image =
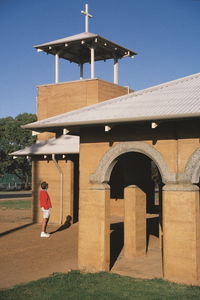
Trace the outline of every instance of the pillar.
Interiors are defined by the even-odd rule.
[[[110,221],[109,217],[110,215],[109,211],[110,199],[110,187],[106,184],[100,184],[91,187],[90,189],[85,190],[81,190],[80,194],[79,217],[79,231],[78,254],[78,265],[79,269],[89,272],[105,271],[109,271],[110,259]]]
[[[83,80],[83,63],[81,63],[80,66],[80,80]]]
[[[91,79],[94,79],[95,75],[93,74],[95,74],[94,67],[94,60],[95,62],[94,56],[95,56],[94,52],[94,48],[92,46],[91,51]]]
[[[132,185],[125,188],[124,193],[125,202],[124,223],[124,257],[132,257],[141,255],[145,255],[146,251],[146,196],[144,192],[135,185]]]
[[[114,61],[114,83],[117,84],[118,84],[118,59],[115,58]]]
[[[59,81],[59,56],[57,53],[55,56],[55,83],[58,83]]]
[[[164,278],[168,280],[189,284],[194,284],[199,279],[200,273],[200,242],[199,231],[200,227],[199,212],[199,187],[189,184],[172,184],[164,186],[163,199],[163,246]]]

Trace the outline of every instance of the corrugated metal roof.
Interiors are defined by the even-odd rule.
[[[76,41],[84,39],[93,38],[98,36],[99,35],[88,32],[85,32],[71,36],[63,38],[49,42],[33,46],[35,47],[33,48],[41,48],[46,46],[57,45],[69,42]]]
[[[77,136],[63,135],[61,137],[57,138],[52,138],[46,141],[42,141],[32,145],[32,146],[24,148],[24,149],[10,153],[10,155],[15,156],[19,156],[30,155],[30,156],[34,155],[63,154],[74,154],[79,153],[79,137]]]
[[[95,61],[104,60],[114,58],[121,58],[125,56],[132,56],[138,54],[131,50],[117,44],[99,35],[88,32],[82,33],[60,39],[46,43],[34,46],[36,49],[40,49],[49,54],[55,55],[59,52],[59,57],[70,61],[78,64],[90,62],[91,58],[90,48],[95,46]]]
[[[56,127],[65,127],[77,125],[102,124],[129,122],[148,120],[170,119],[200,117],[200,73],[198,73],[193,75],[172,81],[150,88],[142,90],[123,96],[80,109],[36,122],[31,124],[25,125],[24,128],[30,128],[34,129]]]

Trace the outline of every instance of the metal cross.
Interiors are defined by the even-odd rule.
[[[81,13],[85,15],[85,32],[88,32],[88,25],[89,21],[88,23],[88,18],[92,18],[92,16],[93,15],[89,14],[88,9],[88,4],[85,4],[85,11],[82,10]]]

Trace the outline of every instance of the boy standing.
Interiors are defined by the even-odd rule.
[[[43,214],[42,229],[40,237],[49,237],[50,235],[50,234],[46,232],[47,225],[49,220],[51,207],[52,207],[51,202],[49,195],[47,191],[48,187],[48,183],[44,181],[44,182],[41,183],[41,188],[42,190],[40,192],[40,206]]]

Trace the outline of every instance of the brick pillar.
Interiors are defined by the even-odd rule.
[[[177,185],[166,185],[163,190],[163,230],[164,278],[174,281],[190,284],[195,283],[199,279],[200,271],[200,236],[199,231],[200,227],[199,202],[199,188],[196,186],[188,184],[181,184]]]
[[[125,204],[124,225],[124,257],[132,257],[146,254],[146,196],[144,192],[136,186],[131,185],[126,187],[124,191]]]
[[[110,205],[110,187],[106,184],[100,184],[98,185],[93,185],[91,189],[85,190],[80,190],[79,222],[79,232],[78,255],[78,261],[79,269],[82,269],[88,272],[109,271],[110,259],[110,213],[109,209]]]

